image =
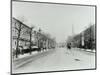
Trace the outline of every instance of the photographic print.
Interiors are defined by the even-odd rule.
[[[32,73],[51,72],[67,71],[82,70],[95,70],[96,68],[96,6],[94,5],[87,5],[75,4],[55,3],[44,2],[26,1],[16,1],[16,0],[11,2],[11,70],[12,74],[23,74]]]

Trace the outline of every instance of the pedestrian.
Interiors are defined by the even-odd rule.
[[[67,54],[70,54],[71,52],[70,53],[71,49],[71,43],[67,43]]]
[[[67,46],[68,49],[71,49],[71,43],[68,43]]]

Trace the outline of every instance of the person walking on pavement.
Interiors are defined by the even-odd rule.
[[[71,49],[71,43],[68,43],[67,46],[68,49]]]
[[[67,43],[67,54],[73,54],[72,50],[71,49],[71,43]]]

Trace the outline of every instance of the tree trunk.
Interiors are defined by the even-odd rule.
[[[20,24],[18,32],[17,42],[16,51],[16,58],[18,58],[18,51],[19,47],[18,49],[19,45],[19,41],[21,29],[21,24]]]
[[[31,53],[32,47],[31,49],[32,41],[32,29],[31,27],[30,36],[30,55]]]

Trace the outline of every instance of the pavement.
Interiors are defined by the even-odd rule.
[[[13,65],[11,66],[13,66],[12,71],[14,73],[22,73],[37,72],[52,71],[68,70],[83,69],[94,69],[95,67],[95,53],[91,52],[89,52],[82,50],[73,48],[70,50],[66,48],[57,48],[55,49],[51,49],[47,51],[39,53],[35,55],[34,54],[27,57],[22,58],[15,61],[13,61]]]

